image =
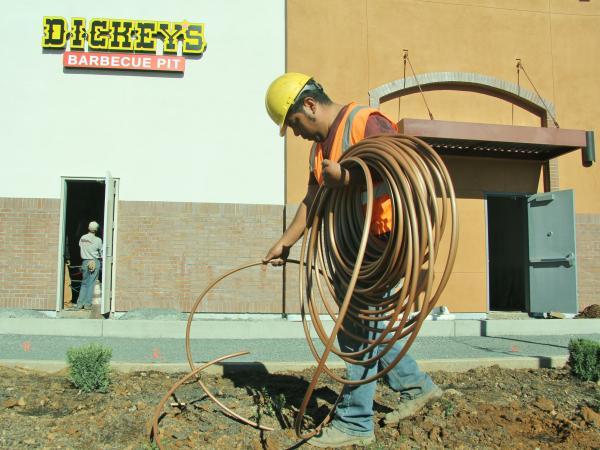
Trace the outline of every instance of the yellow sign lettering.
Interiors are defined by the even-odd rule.
[[[180,41],[182,54],[202,54],[206,49],[206,43],[203,23],[153,21],[104,18],[93,18],[86,24],[86,18],[75,17],[71,18],[69,28],[69,21],[63,17],[57,16],[43,16],[42,48],[64,48],[69,45],[70,50],[85,51],[87,41],[87,49],[91,51],[126,51],[150,53],[157,53],[157,40],[163,41],[163,54],[178,54]]]
[[[45,48],[65,48],[67,41],[67,22],[65,18],[56,16],[47,16],[43,18],[43,28],[44,32],[42,42],[42,46]]]

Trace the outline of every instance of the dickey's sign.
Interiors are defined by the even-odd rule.
[[[42,47],[50,49],[66,48],[68,43],[70,51],[66,51],[63,56],[63,66],[81,68],[162,71],[181,72],[185,71],[185,58],[177,55],[180,40],[182,43],[182,55],[201,55],[206,49],[203,23],[175,22],[117,19],[95,18],[86,23],[84,18],[71,18],[70,25],[65,18],[56,16],[45,16],[43,20],[43,32]],[[157,54],[157,40],[162,41],[162,55]]]

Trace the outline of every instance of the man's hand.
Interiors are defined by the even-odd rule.
[[[342,168],[340,164],[327,159],[322,160],[322,172],[324,185],[327,187],[339,187],[343,186],[348,183],[346,179],[348,175],[346,170]]]
[[[266,256],[262,258],[263,264],[269,264],[269,263],[273,266],[280,266],[285,265],[287,258],[289,254],[290,248],[278,242],[268,252]]]
[[[316,185],[309,185],[304,199],[300,204],[290,224],[282,235],[268,252],[262,259],[263,265],[262,267],[264,271],[266,264],[270,264],[274,266],[280,266],[285,264],[291,248],[303,235],[307,222],[308,211],[310,208],[318,191],[319,187]]]

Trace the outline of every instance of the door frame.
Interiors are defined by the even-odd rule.
[[[491,273],[490,272],[490,262],[489,235],[490,229],[488,209],[488,199],[491,197],[521,197],[527,200],[530,196],[536,194],[529,192],[509,192],[483,191],[484,203],[485,225],[485,241],[486,263],[486,304],[487,312],[491,311],[490,280]],[[527,277],[525,278],[526,298],[527,299],[529,295],[528,286],[529,281]],[[528,247],[524,250],[528,253]],[[527,309],[527,303],[526,301],[525,309]]]
[[[68,199],[66,198],[67,186],[67,181],[94,181],[104,183],[106,196],[106,177],[83,177],[61,176],[60,206],[59,213],[59,227],[57,265],[57,283],[55,309],[57,313],[62,310],[64,293],[64,249],[66,221],[66,210]],[[110,290],[112,300],[110,310],[111,315],[114,314],[116,297],[115,286],[117,258],[118,212],[118,206],[120,178],[111,178],[115,181],[114,200],[113,227],[113,232],[112,253],[113,257],[111,275],[111,283]],[[103,291],[106,288],[102,286]]]

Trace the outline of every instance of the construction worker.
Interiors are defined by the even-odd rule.
[[[102,239],[97,236],[99,225],[97,222],[93,221],[88,224],[88,233],[82,236],[79,241],[80,251],[82,262],[82,282],[77,303],[77,309],[91,309],[95,285],[98,278],[101,266],[102,254]]]
[[[307,223],[307,216],[320,184],[336,189],[361,181],[361,174],[341,167],[337,161],[348,147],[369,136],[396,133],[397,129],[393,121],[377,110],[352,103],[345,105],[334,103],[327,95],[321,85],[308,75],[297,73],[286,73],[273,81],[267,90],[265,102],[268,114],[278,127],[282,137],[288,127],[298,136],[313,142],[309,159],[310,175],[306,194],[291,223],[280,238],[269,250],[262,261],[276,266],[285,264],[290,249],[302,236]],[[374,381],[360,386],[345,386],[341,399],[331,423],[307,442],[313,446],[334,448],[351,445],[366,445],[375,441],[373,418],[373,402],[376,385]],[[441,396],[442,390],[436,386],[428,375],[420,371],[415,360],[407,354],[386,376],[390,386],[401,395],[401,401],[397,408],[385,417],[386,424],[394,424],[420,410],[428,401]],[[391,225],[391,202],[386,194],[375,199],[371,232],[379,236],[389,233]],[[376,363],[369,367],[348,364],[346,377],[350,380],[358,380],[370,377],[379,371]],[[338,337],[339,348],[346,352],[355,352],[361,349],[361,344],[340,330]],[[380,364],[387,366],[401,350],[402,344],[398,343],[380,359]]]

